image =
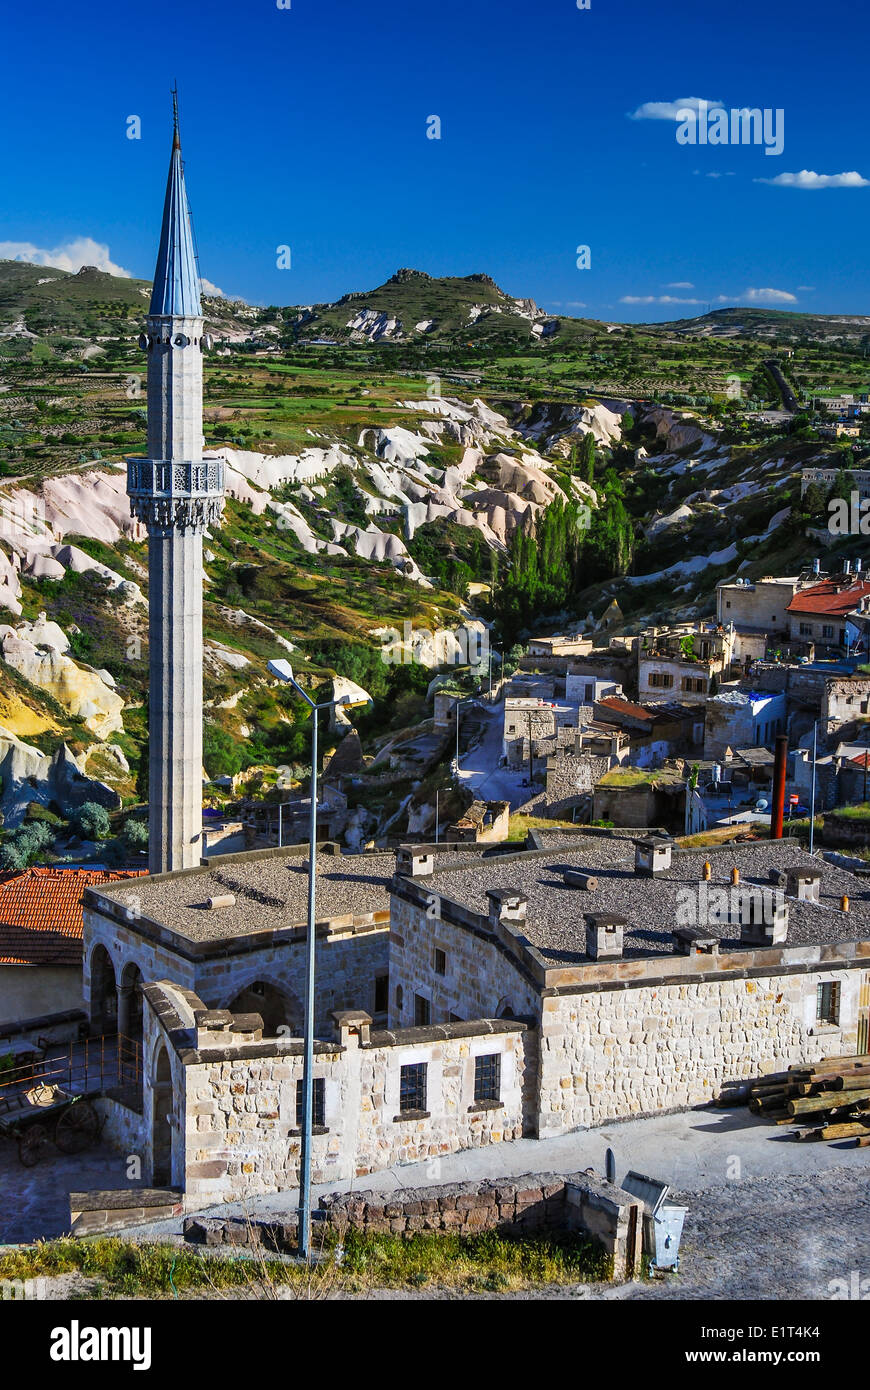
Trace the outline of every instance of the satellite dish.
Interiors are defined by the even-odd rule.
[[[179,347],[182,348],[186,347],[189,343],[188,337],[182,333],[178,333],[174,339],[174,344]]]
[[[608,1146],[605,1156],[605,1173],[606,1179],[610,1184],[615,1184],[616,1180],[616,1162],[615,1155],[612,1149]]]
[[[139,349],[143,351],[147,350],[149,340],[146,334],[143,333],[139,335],[138,342]]]
[[[210,351],[213,347],[214,341],[212,335],[206,333],[201,340],[201,346],[204,351]]]

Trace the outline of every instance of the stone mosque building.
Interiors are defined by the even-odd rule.
[[[593,832],[535,832],[533,845],[519,853],[466,845],[408,845],[393,853],[342,854],[330,843],[318,848],[314,1181],[339,1181],[405,1162],[529,1135],[543,1138],[619,1118],[705,1103],[728,1081],[828,1055],[870,1050],[870,879],[809,854],[787,841],[728,845],[718,850],[681,850],[666,840]],[[202,308],[176,121],[153,295],[142,345],[148,356],[148,458],[129,461],[130,504],[149,529],[151,672],[150,875],[85,891],[83,991],[92,1027],[135,1034],[143,1047],[142,1096],[109,1097],[105,1135],[125,1151],[141,1153],[148,1182],[178,1189],[188,1210],[298,1185],[308,859],[305,847],[201,858],[202,535],[220,519],[222,462],[202,453]]]

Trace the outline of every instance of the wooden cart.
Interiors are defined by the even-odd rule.
[[[98,1115],[90,1101],[80,1095],[71,1094],[58,1085],[40,1083],[22,1092],[0,1112],[0,1134],[17,1142],[20,1162],[27,1167],[35,1166],[54,1146],[64,1154],[74,1154],[84,1151],[99,1139],[102,1126]]]

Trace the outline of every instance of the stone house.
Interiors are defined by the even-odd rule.
[[[542,1137],[623,1117],[708,1102],[724,1082],[855,1049],[867,1037],[870,977],[870,910],[864,881],[783,841],[699,851],[580,833],[545,848],[506,855],[466,847],[406,846],[388,867],[382,855],[342,856],[340,876],[331,877],[330,855],[318,855],[318,877],[326,915],[319,928],[314,1090],[314,1177],[323,1182],[525,1135]],[[213,865],[142,881],[139,905],[129,888],[89,890],[85,926],[91,1008],[103,949],[123,981],[130,960],[141,970],[143,1093],[138,1111],[107,1098],[107,1133],[144,1158],[148,1181],[180,1188],[188,1209],[294,1187],[298,1179],[302,1044],[297,1020],[249,985],[265,978],[297,991],[301,949],[292,855],[272,852],[249,866],[238,862],[230,885]],[[205,906],[210,891],[237,899],[225,908]],[[743,889],[736,900],[730,885],[736,868]],[[233,931],[212,924],[223,910]]]
[[[658,698],[668,700],[676,698],[685,703],[705,703],[708,695],[715,692],[715,685],[729,673],[732,658],[733,636],[725,629],[687,628],[661,630],[651,629],[638,648],[638,696],[641,703]]]
[[[847,651],[859,637],[859,629],[848,617],[849,613],[860,606],[862,600],[870,596],[870,581],[848,572],[823,580],[799,591],[789,603],[790,637],[793,642],[827,653]]]
[[[855,720],[870,717],[870,678],[860,676],[856,675],[829,678],[825,681],[821,700],[820,721],[821,730],[825,733],[831,733],[839,726]]]
[[[717,584],[717,622],[724,626],[733,623],[738,632],[765,634],[772,638],[789,636],[791,628],[788,606],[801,586],[802,580],[798,576],[777,578],[769,577],[752,582],[745,579]]]
[[[726,749],[772,747],[777,734],[786,730],[786,698],[784,694],[775,694],[729,689],[707,699],[704,745],[704,759],[725,759]]]

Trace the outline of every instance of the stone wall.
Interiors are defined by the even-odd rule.
[[[521,972],[517,960],[505,952],[496,941],[473,928],[473,914],[467,914],[465,924],[445,918],[439,898],[434,893],[425,905],[418,905],[394,894],[391,909],[389,1026],[402,1028],[415,1022],[415,994],[429,1001],[432,1023],[505,1016],[538,1017],[539,999],[537,986]],[[436,949],[444,953],[445,974],[439,976],[434,970]],[[416,885],[426,893],[425,877]]]
[[[412,1189],[404,1187],[393,1193],[366,1191],[327,1194],[320,1199],[316,1225],[325,1225],[342,1234],[350,1228],[372,1235],[388,1233],[407,1237],[422,1232],[470,1235],[493,1229],[508,1235],[583,1233],[597,1242],[610,1259],[614,1279],[630,1278],[639,1269],[642,1239],[642,1207],[634,1196],[588,1172],[566,1176],[550,1173],[533,1173],[516,1177]],[[284,1222],[191,1216],[184,1221],[185,1238],[199,1244],[259,1247],[284,1253],[296,1253],[297,1221],[292,1217]]]
[[[514,1021],[490,1021],[372,1033],[370,1016],[358,1012],[335,1015],[339,1038],[315,1043],[314,1079],[323,1086],[323,1124],[314,1131],[312,1156],[314,1182],[356,1178],[379,1169],[522,1137],[528,1094],[525,1024]],[[146,1155],[145,1176],[156,1185],[153,1144],[159,1141],[156,1114],[169,1054],[171,1082],[172,1183],[184,1189],[188,1209],[294,1188],[298,1184],[301,1138],[297,1117],[298,1086],[303,1076],[302,1042],[294,1039],[262,1040],[255,1017],[204,1010],[196,996],[163,984],[145,987],[146,1084],[140,1143]],[[400,1100],[401,1067],[421,1063],[426,1065],[425,1110],[403,1111]],[[475,1058],[494,1054],[500,1057],[499,1098],[475,1100]]]
[[[82,1007],[82,984],[81,965],[69,966],[40,965],[0,965],[0,1033],[4,1028],[4,1024],[12,1024],[20,1018],[67,1011]]]
[[[861,971],[820,969],[816,972],[747,979],[721,979],[587,992],[567,992],[544,998],[541,1031],[538,1128],[541,1137],[627,1117],[706,1103],[714,1098],[723,1083],[857,1049],[857,1005]],[[815,1021],[817,983],[840,980],[842,1027],[819,1028]]]
[[[93,996],[91,963],[97,945],[104,945],[111,959],[117,985],[129,964],[137,966],[145,983],[166,979],[195,992],[208,1007],[225,1008],[255,982],[265,982],[284,995],[290,1028],[301,1034],[303,1013],[305,960],[305,930],[289,931],[257,948],[255,936],[216,943],[212,949],[197,949],[198,945],[164,932],[164,942],[148,931],[147,923],[123,923],[86,906],[84,912],[84,999],[91,1019],[98,1018],[100,1001]],[[388,911],[362,916],[348,916],[318,923],[317,940],[318,963],[315,1000],[316,1030],[330,1034],[333,1010],[357,1007],[375,1013],[375,980],[389,972]]]

